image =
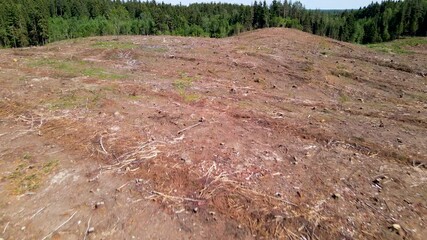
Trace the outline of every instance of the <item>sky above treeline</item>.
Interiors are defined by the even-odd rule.
[[[371,0],[299,0],[307,9],[357,9],[366,6],[375,1]],[[228,3],[245,4],[250,5],[256,0],[157,0],[157,2],[161,2],[175,4],[180,4],[187,5],[192,3],[201,2],[217,2]],[[272,0],[267,0],[268,3],[271,3]],[[261,2],[264,0],[257,0]],[[296,0],[292,1],[295,2]]]

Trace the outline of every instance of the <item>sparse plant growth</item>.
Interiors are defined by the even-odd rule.
[[[354,74],[348,71],[343,68],[338,68],[337,70],[333,70],[332,69],[331,74],[338,77],[353,78],[354,78]]]
[[[33,61],[29,62],[29,66],[34,68],[45,67],[49,68],[70,77],[84,76],[110,80],[117,80],[122,79],[127,77],[126,75],[115,73],[109,70],[95,66],[91,63],[85,61],[75,60],[76,61],[70,60],[62,60],[50,59],[40,59]]]
[[[107,42],[102,41],[92,44],[91,46],[95,48],[108,49],[116,49],[127,50],[135,48],[136,47],[138,47],[132,43],[128,43],[113,41]]]
[[[6,179],[11,182],[8,187],[12,192],[12,193],[17,195],[37,190],[40,187],[47,175],[51,173],[57,166],[59,162],[56,160],[49,160],[43,163],[39,164],[32,164],[28,162],[24,155],[24,159],[21,162],[12,173],[7,176]]]
[[[76,92],[72,92],[51,100],[45,103],[45,105],[48,109],[55,110],[59,110],[79,108],[91,108],[95,107],[97,103],[101,100],[102,96],[98,93]]]
[[[393,54],[411,54],[415,53],[409,48],[411,47],[415,47],[425,45],[427,45],[427,39],[423,38],[407,38],[403,39],[400,39],[392,42],[384,43],[373,44],[369,44],[368,47],[382,52]]]
[[[196,93],[191,93],[189,89],[192,87],[194,81],[193,77],[189,77],[186,73],[181,73],[181,75],[180,79],[175,80],[173,84],[175,88],[178,92],[181,97],[183,97],[186,102],[195,102],[199,100],[200,99],[200,95]]]

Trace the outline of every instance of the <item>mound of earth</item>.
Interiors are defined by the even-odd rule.
[[[4,239],[346,239],[421,239],[426,236],[427,196],[427,57],[424,47],[418,46],[405,53],[393,54],[316,36],[289,29],[263,29],[224,39],[192,38],[165,36],[139,36],[101,37],[70,40],[33,48],[0,50],[0,237]]]

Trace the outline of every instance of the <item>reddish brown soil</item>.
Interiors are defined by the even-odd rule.
[[[124,239],[423,239],[427,234],[427,56],[421,47],[412,54],[390,55],[359,46],[335,41],[288,29],[266,29],[224,39],[190,38],[162,36],[107,37],[72,40],[35,48],[0,50],[0,237],[6,239],[84,239]]]

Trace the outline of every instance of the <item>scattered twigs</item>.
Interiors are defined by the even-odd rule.
[[[26,123],[30,125],[30,130],[39,129],[43,124],[43,117],[41,115],[34,117],[34,116],[32,113],[30,117],[27,117],[23,115],[18,116],[17,121],[21,121]],[[36,126],[37,122],[39,124]]]
[[[83,240],[87,240],[86,239],[89,232],[91,219],[93,217],[91,216],[88,221],[86,231],[85,231]]]
[[[209,184],[205,184],[205,186],[200,192],[199,196],[208,199],[213,197],[213,193],[219,189],[232,189],[233,192],[239,192],[246,196],[256,196],[261,197],[266,199],[278,201],[289,205],[297,207],[298,205],[284,199],[276,197],[249,189],[242,186],[238,182],[231,180],[227,178],[228,175],[222,172],[212,180]],[[210,176],[212,169],[215,165],[212,165],[205,176],[208,177]]]
[[[74,217],[77,212],[77,211],[75,212],[64,222],[60,225],[54,230],[49,233],[49,234],[42,238],[42,240],[44,240],[51,236],[51,235],[62,227],[66,224]]]
[[[149,141],[143,143],[139,146],[133,149],[133,151],[124,154],[117,158],[118,162],[118,163],[111,165],[101,167],[101,169],[112,170],[119,171],[123,169],[128,168],[129,165],[136,164],[142,161],[150,159],[157,157],[157,155],[161,152],[156,148],[163,145],[163,142],[157,141]]]
[[[281,198],[275,197],[262,193],[249,189],[241,187],[242,186],[236,186],[236,188],[244,192],[251,193],[255,195],[273,200],[279,201],[287,204],[290,205],[297,207],[298,205],[296,204]]]
[[[181,201],[182,202],[184,201],[199,202],[204,200],[190,198],[184,197],[173,196],[169,195],[159,192],[155,191],[151,191],[152,194],[160,196],[166,199]],[[145,199],[152,199],[153,197],[154,196],[150,196]]]
[[[14,132],[14,133],[19,133],[10,140],[14,140],[28,133],[34,132],[38,131],[38,134],[41,135],[40,129],[42,126],[44,122],[43,116],[39,115],[36,116],[36,117],[32,114],[28,117],[24,115],[20,115],[14,120],[23,122],[28,125],[29,125],[29,129],[23,130],[19,130]]]

